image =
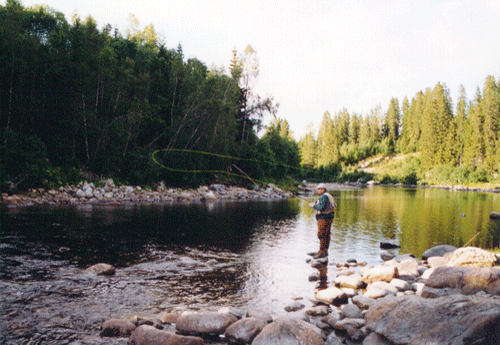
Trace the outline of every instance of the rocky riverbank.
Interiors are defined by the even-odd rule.
[[[499,263],[498,256],[477,248],[457,248],[450,246],[438,246],[425,252],[421,261],[410,255],[401,255],[389,258],[380,266],[368,267],[353,260],[343,263],[328,263],[328,259],[307,260],[314,267],[335,266],[338,274],[332,286],[316,292],[314,299],[297,298],[284,309],[290,313],[273,319],[266,311],[225,307],[216,311],[187,310],[181,313],[167,312],[152,320],[136,316],[128,320],[111,318],[102,324],[101,336],[128,338],[128,345],[211,344],[238,344],[267,345],[292,344],[324,345],[353,344],[376,345],[407,344],[477,344],[488,345],[500,343],[500,268],[495,266]],[[115,274],[111,267],[101,266],[98,271],[93,268],[95,274]]]
[[[17,207],[39,205],[67,205],[90,204],[116,205],[127,203],[163,203],[213,201],[226,200],[277,200],[292,197],[291,193],[284,191],[273,185],[260,189],[251,190],[244,188],[219,184],[214,184],[193,189],[168,188],[162,183],[158,184],[155,190],[143,189],[138,186],[115,186],[113,180],[109,179],[102,182],[100,186],[96,186],[92,183],[83,182],[75,186],[68,186],[47,190],[42,188],[32,189],[27,192],[13,195],[2,193],[2,204],[8,207]]]

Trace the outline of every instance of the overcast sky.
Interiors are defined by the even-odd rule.
[[[486,76],[493,75],[498,82],[500,75],[500,0],[285,0],[22,0],[25,7],[43,3],[64,14],[69,22],[74,13],[83,19],[90,15],[96,20],[100,29],[109,23],[124,35],[129,23],[129,14],[136,15],[141,29],[151,24],[163,38],[168,48],[176,48],[180,42],[186,58],[196,57],[208,66],[214,65],[228,69],[234,48],[241,52],[250,44],[257,52],[260,63],[260,72],[257,89],[260,96],[272,95],[280,105],[278,116],[287,120],[297,139],[305,135],[308,125],[313,124],[317,129],[326,110],[333,114],[345,108],[351,113],[366,115],[379,104],[386,113],[391,98],[396,97],[401,104],[405,96],[411,100],[418,91],[433,87],[439,82],[445,83],[449,89],[454,103],[457,104],[459,85],[464,85],[469,99],[473,98],[478,86],[482,89]],[[0,0],[3,6],[7,0]]]

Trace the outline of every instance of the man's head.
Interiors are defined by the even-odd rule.
[[[320,193],[320,195],[326,192],[326,185],[322,183],[320,183],[317,187],[316,189],[319,195]]]

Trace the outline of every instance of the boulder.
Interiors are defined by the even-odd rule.
[[[247,317],[252,317],[263,320],[268,323],[270,323],[273,321],[272,317],[269,313],[262,311],[258,309],[248,309],[247,313]]]
[[[136,327],[133,323],[125,320],[119,319],[111,319],[104,322],[102,326],[101,336],[108,337],[129,337]]]
[[[422,255],[422,259],[426,261],[429,257],[438,256],[444,256],[446,253],[455,251],[457,248],[453,246],[449,245],[439,245],[426,250]]]
[[[321,335],[321,331],[312,325],[301,320],[284,316],[280,316],[273,322],[267,325],[262,331],[253,341],[251,345],[280,345],[284,344],[291,345],[301,345],[305,344],[312,345],[326,345]]]
[[[354,304],[356,305],[360,308],[365,309],[369,308],[370,305],[376,301],[372,298],[367,297],[360,295],[358,295],[352,298],[353,305]]]
[[[438,344],[442,345],[491,344],[500,344],[500,301],[485,298],[456,295],[432,299],[428,299],[416,296],[390,297],[378,300],[371,306],[366,315],[368,329],[382,335],[395,344]]]
[[[382,281],[389,282],[393,279],[399,277],[398,268],[394,266],[379,266],[368,269],[364,273],[362,279],[366,284],[370,284],[376,281]]]
[[[446,266],[448,264],[449,260],[444,257],[440,256],[432,256],[427,259],[427,261],[431,269],[434,268],[442,266]]]
[[[97,275],[114,275],[116,272],[116,270],[112,265],[103,263],[99,263],[97,264],[92,266],[88,268],[87,267],[87,271],[93,273]]]
[[[419,276],[420,275],[418,262],[414,259],[405,259],[398,263],[397,263],[396,267],[398,268],[398,276],[401,277],[414,278]]]
[[[139,327],[132,333],[128,343],[128,345],[204,345],[204,340],[198,337],[188,336],[179,335],[171,332],[163,331],[159,330],[152,326],[144,325]]]
[[[493,267],[497,261],[497,257],[494,254],[479,248],[471,247],[466,247],[464,248],[460,248],[454,251],[447,266],[458,267],[456,266],[469,267]]]
[[[380,242],[380,248],[383,249],[391,249],[400,248],[400,246],[398,242],[397,241],[389,240],[385,240]]]
[[[342,339],[336,336],[335,332],[331,332],[328,336],[327,340],[326,341],[326,345],[342,345],[343,343]]]
[[[268,324],[264,320],[251,317],[247,317],[235,322],[228,327],[225,332],[225,338],[231,343],[239,343],[250,344],[253,340],[264,328]]]
[[[328,304],[332,304],[337,306],[342,304],[346,304],[348,301],[348,297],[345,292],[335,287],[331,287],[326,289],[318,291],[315,295],[317,300]]]
[[[169,324],[176,323],[178,318],[180,317],[180,314],[174,313],[166,313],[160,317],[160,322],[167,324]]]
[[[495,220],[500,220],[500,212],[491,212],[490,215],[490,219]]]
[[[219,335],[224,333],[228,326],[237,321],[237,317],[231,314],[226,314],[215,312],[202,312],[198,313],[183,314],[177,319],[176,330],[180,333],[192,335]]]
[[[480,291],[495,295],[500,295],[500,268],[489,268],[485,267],[481,268],[461,267],[451,267],[443,266],[435,269],[425,283],[426,287],[437,288],[448,288],[465,295],[474,294]]]
[[[372,332],[364,339],[362,344],[365,345],[393,345],[393,343],[389,342],[385,337],[377,333],[373,332]]]

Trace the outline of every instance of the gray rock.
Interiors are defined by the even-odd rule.
[[[342,307],[341,312],[342,316],[346,318],[355,319],[360,319],[364,318],[363,314],[357,306],[353,304],[347,304]]]
[[[291,317],[281,316],[276,319],[273,323],[267,325],[257,337],[253,340],[252,345],[281,345],[285,344],[290,345],[301,345],[305,344],[312,345],[326,345],[321,335],[321,331],[312,325],[300,320]]]
[[[342,345],[343,343],[342,339],[336,336],[335,332],[331,332],[328,336],[328,337],[326,341],[326,345]]]
[[[238,320],[234,315],[215,312],[202,312],[198,313],[183,314],[177,319],[176,328],[177,331],[184,334],[195,335],[204,335],[223,334],[229,325],[230,325]]]
[[[372,332],[365,338],[362,344],[363,345],[393,345],[393,343],[388,341],[385,337],[377,333],[373,332]]]
[[[466,247],[464,248],[460,248],[454,251],[447,266],[458,267],[458,266],[465,267],[493,267],[498,259],[494,254],[479,248],[471,247]]]
[[[336,323],[336,322],[340,321],[341,316],[339,315],[341,314],[333,313],[328,314],[328,315],[321,319],[322,321],[323,322],[331,326],[333,328]]]
[[[442,345],[489,344],[500,344],[500,302],[495,300],[483,298],[458,295],[431,299],[427,299],[416,296],[390,297],[379,300],[372,305],[366,314],[367,326],[370,330],[383,335],[390,341],[396,344],[438,344]]]
[[[250,344],[253,340],[264,328],[267,324],[267,322],[263,320],[251,317],[247,317],[249,318],[244,318],[232,324],[226,329],[225,334],[226,339],[231,343],[237,343]]]
[[[204,345],[204,342],[202,338],[189,336],[184,336],[175,334],[175,333],[164,331],[159,330],[152,326],[144,325],[139,327],[132,333],[128,343],[130,345],[174,345],[178,344],[187,345]]]
[[[241,319],[247,316],[247,311],[242,309],[240,309],[233,307],[229,306],[227,307],[223,307],[218,310],[219,313],[227,314],[231,314],[235,316],[239,319]]]
[[[117,319],[111,319],[104,322],[102,326],[101,336],[108,337],[129,337],[136,327],[133,323],[125,320]]]
[[[422,255],[422,259],[426,261],[429,257],[438,256],[444,256],[446,253],[455,251],[457,248],[453,246],[449,245],[439,245],[425,251]]]
[[[291,312],[298,311],[304,308],[305,306],[304,304],[299,302],[300,301],[296,301],[292,303],[284,308],[287,312]]]
[[[449,267],[443,266],[435,269],[424,284],[428,287],[435,288],[449,288],[454,289],[463,294],[474,294],[480,291],[495,295],[500,295],[500,269],[496,268],[490,268],[484,267],[480,268],[462,267]]]
[[[365,309],[369,308],[370,305],[376,301],[372,298],[370,298],[360,295],[359,295],[352,298],[352,302],[360,308]]]
[[[256,309],[249,309],[247,312],[247,317],[252,317],[257,318],[263,320],[268,323],[270,323],[273,321],[272,317],[269,313]]]
[[[347,331],[350,329],[354,328],[358,329],[366,325],[366,323],[365,319],[361,318],[355,319],[346,318],[341,320],[336,323],[334,327],[336,330],[343,331]]]
[[[329,314],[330,312],[330,308],[329,310],[328,306],[322,305],[317,305],[319,306],[314,306],[306,310],[306,314],[308,315],[315,316],[324,316]]]

